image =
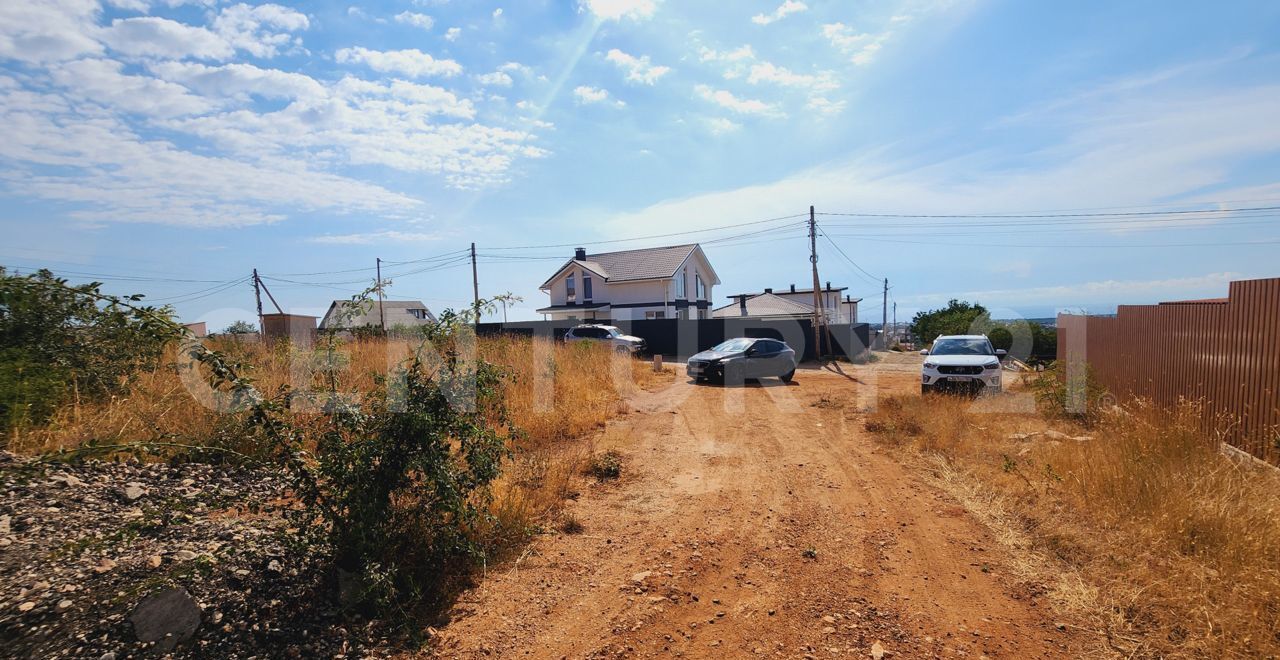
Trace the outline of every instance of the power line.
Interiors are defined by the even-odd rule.
[[[1241,246],[1280,244],[1280,239],[1273,240],[1207,243],[1202,242],[1190,243],[1138,244],[1117,245],[1113,244],[1063,244],[1059,243],[1045,244],[974,243],[936,242],[872,238],[857,236],[861,239],[877,242],[962,247],[1009,247],[1032,248],[1155,248]]]
[[[541,249],[575,247],[581,247],[589,245],[600,245],[668,237],[707,232],[792,219],[801,217],[806,214],[795,214],[786,216],[700,229],[626,238],[572,243],[523,246],[489,247],[485,249],[497,250]]]
[[[841,247],[829,236],[819,228],[819,233],[826,239],[847,262],[851,264],[868,279],[873,282],[878,284],[881,280],[864,269],[847,255]]]
[[[963,214],[930,214],[825,212],[818,215],[833,216],[900,218],[1068,218],[1095,217],[1127,217],[1177,215],[1215,213],[1255,212],[1260,211],[1279,211],[1280,206],[1266,206],[1229,209],[1209,209],[1157,211],[1107,212],[1075,213],[1043,213]]]

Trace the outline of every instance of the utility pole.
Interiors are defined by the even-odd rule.
[[[814,206],[811,205],[809,215],[809,234],[811,251],[810,258],[812,268],[813,302],[814,307],[813,322],[813,329],[814,355],[820,362],[822,358],[821,333],[820,327],[822,310],[820,300],[820,284],[817,266],[818,258],[816,251],[816,217]]]
[[[259,282],[260,282],[257,270],[254,267],[252,276],[255,295],[256,305],[259,322],[259,331],[260,335],[264,334],[262,302]]]
[[[896,339],[897,335],[896,306],[897,308],[896,300],[893,303],[893,328],[894,336]]]
[[[480,301],[478,291],[478,278],[476,260],[476,253],[475,244],[473,241],[470,246],[470,255],[473,274],[473,302],[475,318],[474,322],[478,326],[480,319]]]
[[[376,258],[376,279],[378,299],[381,332],[385,336],[386,332],[385,315],[383,300],[382,280],[380,266],[381,262],[381,258]]]
[[[887,278],[884,279],[882,318],[881,347],[882,350],[887,350],[888,314],[887,292],[889,287]]]

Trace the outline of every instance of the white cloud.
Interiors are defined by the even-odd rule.
[[[397,14],[394,18],[397,23],[408,25],[426,30],[430,30],[434,24],[434,19],[428,15],[407,11]]]
[[[657,9],[657,0],[582,0],[580,11],[586,10],[602,20],[619,20],[626,18],[637,20],[651,18]]]
[[[123,65],[113,60],[81,59],[58,65],[50,71],[52,80],[84,103],[95,103],[121,111],[153,117],[173,117],[199,114],[213,110],[217,107],[207,99],[191,94],[184,86],[146,76],[126,75],[121,72]]]
[[[43,168],[39,171],[7,170],[0,177],[10,194],[51,200],[81,207],[70,215],[76,219],[95,222],[148,222],[187,226],[243,226],[277,221],[286,217],[286,210],[356,212],[395,216],[421,205],[418,201],[371,184],[313,170],[298,162],[272,161],[256,164],[184,151],[165,141],[143,139],[118,119],[99,116],[82,116],[52,98],[20,92],[0,94],[0,120],[11,132],[0,144],[0,159]]]
[[[791,14],[802,12],[808,9],[805,3],[794,0],[786,0],[770,14],[757,14],[751,19],[753,23],[760,25],[767,25],[780,20]]]
[[[700,60],[706,62],[710,61],[727,62],[736,62],[755,59],[755,53],[750,45],[744,45],[730,51],[718,51],[704,47],[700,49]]]
[[[96,29],[96,20],[99,10],[96,0],[57,0],[46,2],[36,2],[24,0],[0,1],[0,58],[36,63],[71,59],[84,54],[96,54],[102,51],[101,44],[92,36]]]
[[[338,63],[361,63],[376,71],[398,73],[413,77],[437,76],[450,77],[461,73],[462,67],[456,61],[448,59],[437,59],[430,55],[416,49],[410,49],[390,51],[378,51],[360,47],[339,49],[335,54],[335,58]]]
[[[841,113],[845,109],[847,102],[843,100],[834,101],[822,96],[812,96],[806,104],[806,108],[815,111],[824,116],[829,116]]]
[[[124,55],[176,59],[187,57],[221,60],[234,56],[235,48],[221,36],[205,28],[186,25],[169,19],[148,16],[114,20],[110,26],[101,31],[102,40],[115,51]]]
[[[777,116],[781,114],[775,107],[762,101],[753,99],[742,99],[735,96],[727,90],[717,90],[702,84],[695,86],[695,92],[704,99],[717,104],[736,113],[772,116]]]
[[[451,27],[445,32],[444,38],[448,41],[456,41],[461,33],[461,28],[455,27]]]
[[[885,31],[878,33],[857,33],[850,27],[841,22],[821,25],[823,34],[833,46],[845,54],[850,56],[850,60],[856,65],[862,66],[871,63],[887,41],[893,36],[892,31]]]
[[[831,73],[823,73],[818,75],[800,74],[768,62],[762,62],[751,65],[747,79],[749,84],[771,83],[783,86],[802,88],[817,93],[828,92],[840,87]]]
[[[328,95],[324,85],[303,74],[271,69],[265,69],[249,64],[235,63],[218,66],[208,66],[200,63],[168,61],[149,64],[148,69],[160,79],[178,83],[209,97],[239,99],[245,101],[251,96],[286,99],[307,98],[320,99]]]
[[[395,230],[384,230],[375,232],[346,234],[342,235],[324,235],[307,238],[308,242],[320,244],[347,245],[391,244],[438,241],[445,237],[440,233],[417,232],[407,232]]]
[[[308,18],[300,12],[276,4],[265,4],[250,6],[242,3],[223,8],[210,27],[230,45],[260,58],[272,58],[285,46],[299,46],[301,42],[290,33],[308,29],[310,24]]]
[[[710,131],[713,135],[722,135],[738,131],[742,128],[742,125],[726,118],[712,118],[707,120],[707,124]]]
[[[483,85],[490,86],[510,87],[513,83],[511,76],[501,70],[490,73],[477,76],[477,80]]]
[[[664,75],[670,72],[670,68],[666,66],[653,65],[648,56],[635,57],[616,48],[608,51],[606,59],[627,72],[626,81],[652,85]]]
[[[578,86],[573,91],[575,98],[579,104],[592,104],[603,103],[610,100],[610,95],[608,91],[603,89],[587,86]],[[621,100],[617,100],[612,103],[618,107],[622,107],[626,104]]]

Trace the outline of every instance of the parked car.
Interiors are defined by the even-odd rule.
[[[750,379],[777,376],[787,383],[792,380],[797,365],[796,352],[783,341],[761,338],[734,338],[726,341],[710,349],[696,354],[689,359],[687,365],[687,375],[698,381],[715,380],[726,383],[738,384]]]
[[[620,329],[614,326],[595,324],[582,324],[569,329],[564,336],[565,342],[576,341],[607,342],[618,352],[632,355],[640,353],[646,349],[646,343],[644,339],[622,333]]]
[[[922,368],[921,391],[923,395],[940,390],[961,391],[975,393],[983,391],[998,393],[1002,388],[1001,360],[1007,351],[994,349],[986,335],[944,335],[937,338],[930,349],[920,351],[921,355],[926,356]]]

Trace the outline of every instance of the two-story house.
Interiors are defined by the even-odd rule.
[[[590,254],[583,248],[576,248],[574,256],[541,285],[540,289],[550,294],[550,305],[537,311],[552,320],[633,320],[671,318],[695,319],[709,318],[713,287],[721,283],[699,244],[682,245]]]

